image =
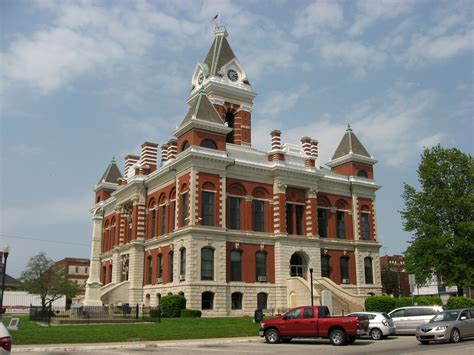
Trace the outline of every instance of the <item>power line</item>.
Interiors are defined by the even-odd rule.
[[[90,244],[77,243],[73,242],[50,240],[45,239],[28,237],[22,236],[17,236],[0,234],[0,237],[7,239],[15,239],[30,240],[44,242],[51,243],[64,244],[71,245],[86,246],[90,246]]]

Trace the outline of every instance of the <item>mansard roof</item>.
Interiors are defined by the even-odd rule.
[[[355,154],[369,158],[371,158],[371,156],[362,144],[353,131],[349,124],[346,132],[338,146],[331,160],[334,160],[343,156],[351,154]]]
[[[98,182],[98,184],[105,182],[110,183],[117,183],[117,179],[122,178],[122,175],[116,163],[115,157],[113,157],[107,168]]]
[[[224,123],[214,106],[210,101],[204,89],[201,89],[196,99],[192,102],[191,106],[181,124],[180,127],[182,127],[188,123],[193,119],[197,119],[217,124],[224,124]]]
[[[216,35],[212,45],[207,54],[204,64],[208,67],[210,76],[215,76],[223,66],[233,59],[236,58],[226,38],[228,33],[224,27],[220,27],[215,30]]]

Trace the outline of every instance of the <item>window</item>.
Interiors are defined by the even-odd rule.
[[[108,283],[112,282],[112,278],[113,272],[112,274],[113,268],[113,267],[114,266],[110,265],[109,270],[109,274]]]
[[[181,226],[186,226],[187,224],[188,206],[188,193],[183,193],[181,196]]]
[[[227,113],[226,111],[225,121],[227,124],[229,128],[234,128],[234,115],[232,112],[228,111]],[[234,130],[233,130],[227,134],[226,141],[228,143],[234,143]]]
[[[318,208],[318,232],[320,237],[325,238],[327,237],[327,209],[324,209]]]
[[[213,226],[214,224],[214,215],[215,205],[214,198],[215,192],[203,191],[202,194],[202,225]]]
[[[229,199],[229,226],[227,226],[231,229],[240,229],[241,227],[241,203],[242,199],[237,197],[230,196]]]
[[[151,276],[153,272],[153,264],[151,260],[151,255],[146,258],[147,263],[147,267],[146,280],[147,285],[150,285],[151,283]]]
[[[267,309],[267,301],[268,297],[267,293],[261,292],[257,294],[257,309],[264,310],[262,309]]]
[[[306,308],[304,309],[303,318],[314,318],[314,309],[312,308]]]
[[[263,232],[265,231],[265,205],[264,201],[258,200],[253,200],[252,204],[253,210],[253,229],[254,231]]]
[[[162,235],[166,234],[167,230],[166,215],[166,205],[163,205],[161,208],[161,235]]]
[[[212,248],[206,247],[201,249],[201,280],[212,280],[214,279],[213,275],[214,267],[214,251]]]
[[[201,142],[201,147],[203,147],[211,149],[218,149],[216,143],[210,139],[206,139]]]
[[[267,259],[267,254],[264,252],[260,251],[256,253],[256,271],[257,281],[266,282],[267,270],[266,271]]]
[[[286,208],[287,234],[302,235],[303,233],[303,224],[304,206],[295,204],[287,203]]]
[[[341,283],[346,284],[344,283],[348,284],[349,282],[349,267],[348,269],[349,263],[349,258],[346,256],[342,256],[340,259],[341,280]]]
[[[171,222],[170,230],[173,231],[174,231],[175,227],[176,211],[176,200],[174,200],[171,202],[170,219],[170,224]]]
[[[364,170],[359,170],[357,174],[358,177],[368,178],[368,175],[366,171]]]
[[[292,204],[287,204],[286,207],[286,221],[287,233],[289,234],[293,234],[293,213],[294,205]]]
[[[231,296],[231,309],[234,310],[238,310],[242,309],[242,293],[238,292],[234,292]]]
[[[182,151],[184,151],[190,147],[190,145],[188,141],[185,141],[182,146]]]
[[[232,250],[230,254],[231,260],[231,281],[242,281],[242,252],[239,250]]]
[[[393,320],[393,318],[404,317],[405,315],[405,309],[401,309],[399,310],[398,310],[394,312],[390,315]]]
[[[296,309],[295,309],[286,313],[286,319],[297,319],[301,318],[302,309],[300,308]]]
[[[361,219],[362,239],[365,240],[370,240],[370,232],[369,217],[369,213],[365,212],[362,212],[361,215]]]
[[[202,304],[201,309],[204,310],[211,310],[213,309],[213,305],[214,293],[207,291],[202,293]]]
[[[296,205],[296,234],[299,235],[303,235],[303,224],[304,206],[302,205]]]
[[[172,251],[170,251],[168,255],[168,274],[169,282],[173,282],[173,278],[174,276],[173,272],[174,256],[174,252]]]
[[[151,212],[151,220],[150,237],[152,238],[154,237],[156,232],[155,233],[156,227],[156,211],[154,208]]]
[[[368,257],[366,257],[365,259],[364,257],[364,261],[365,279],[365,283],[368,284],[373,284],[373,275],[372,262],[372,258]]]
[[[186,274],[186,248],[181,248],[180,251],[180,278],[184,279]]]
[[[158,260],[157,264],[158,273],[157,277],[160,278],[164,277],[163,276],[163,256],[162,254],[158,254]]]
[[[321,257],[321,276],[324,277],[330,278],[331,273],[330,262],[330,256],[328,255],[324,255],[322,256]]]
[[[336,211],[336,221],[337,233],[337,237],[340,239],[345,239],[345,213],[342,211]]]

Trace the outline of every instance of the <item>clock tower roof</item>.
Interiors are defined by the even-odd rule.
[[[226,38],[228,34],[225,27],[217,27],[214,32],[215,34],[215,38],[211,47],[208,52],[204,62],[208,67],[210,76],[215,76],[223,66],[235,58],[236,59],[235,55],[228,42]]]

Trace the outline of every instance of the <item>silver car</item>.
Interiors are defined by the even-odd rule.
[[[473,309],[447,310],[440,313],[431,319],[429,323],[417,327],[416,332],[416,339],[422,344],[427,344],[431,341],[450,341],[454,343],[460,342],[462,338],[470,337],[474,337],[474,307]]]
[[[347,315],[350,316],[356,316],[363,315],[369,317],[369,330],[368,335],[374,340],[379,340],[395,334],[396,329],[392,319],[386,313],[378,312],[354,312]]]
[[[0,355],[6,354],[10,354],[11,351],[12,341],[11,337],[7,329],[4,324],[0,321]]]
[[[388,314],[392,319],[396,327],[396,334],[415,334],[416,328],[420,325],[424,324],[428,322],[437,314],[444,309],[440,306],[414,306],[410,307],[406,307],[398,308],[388,313]]]

